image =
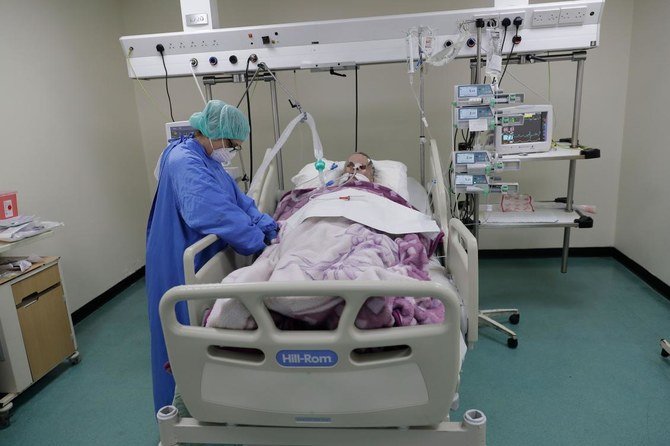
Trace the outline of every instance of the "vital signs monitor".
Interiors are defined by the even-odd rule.
[[[505,108],[496,110],[497,122],[495,137],[495,151],[500,154],[514,154],[544,152],[551,150],[553,125],[553,107],[549,105],[525,105]]]

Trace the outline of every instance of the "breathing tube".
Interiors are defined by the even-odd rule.
[[[260,187],[260,183],[263,177],[265,172],[274,158],[288,140],[296,126],[300,123],[306,123],[312,132],[313,147],[315,160],[314,166],[318,174],[321,187],[325,187],[325,178],[324,171],[326,167],[326,163],[323,159],[323,148],[317,131],[315,122],[311,114],[307,112],[303,112],[290,122],[284,130],[272,149],[266,156],[255,174],[248,193],[251,197],[253,191]]]

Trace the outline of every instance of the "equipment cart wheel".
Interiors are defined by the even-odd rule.
[[[74,352],[68,359],[71,365],[76,365],[80,363],[81,361],[80,353],[77,351]]]
[[[14,404],[10,403],[6,405],[1,407],[0,408],[0,429],[2,429],[7,428],[10,424],[10,411]]]
[[[507,341],[507,346],[512,349],[513,349],[517,348],[518,344],[518,340],[517,338],[513,338],[509,337]]]
[[[514,325],[516,325],[519,323],[520,319],[520,314],[516,313],[515,314],[511,314],[509,317],[509,322]]]

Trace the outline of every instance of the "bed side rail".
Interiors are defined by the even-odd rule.
[[[217,235],[210,234],[185,249],[183,256],[183,263],[185,280],[185,284],[190,285],[192,284],[205,283],[200,280],[195,270],[195,256],[210,246],[218,240]]]
[[[278,183],[277,170],[274,164],[271,164],[266,171],[265,177],[261,186],[260,193],[258,199],[255,199],[258,208],[261,212],[273,215],[277,205],[277,199]]]
[[[449,221],[448,201],[447,190],[444,181],[444,175],[440,159],[436,140],[430,139],[430,162],[432,177],[432,184],[429,184],[427,188],[431,191],[434,216],[438,220],[438,224],[444,229],[447,225]]]
[[[468,319],[467,344],[471,348],[478,339],[478,316],[479,312],[478,291],[478,248],[476,238],[460,220],[453,218],[449,222],[449,229],[446,254],[447,267],[452,276],[457,288],[465,303]]]
[[[245,257],[238,255],[229,247],[217,253],[209,260],[196,272],[195,267],[195,259],[198,254],[213,244],[218,241],[218,237],[211,233],[184,250],[183,261],[185,281],[186,285],[191,285],[209,283],[219,283],[231,272],[235,270],[238,264],[244,263]],[[211,307],[211,302],[199,301],[191,301],[187,303],[191,323],[200,325],[202,316],[204,311],[207,307]]]
[[[386,426],[425,425],[440,422],[448,412],[457,387],[460,364],[460,302],[454,290],[435,283],[418,281],[387,282],[373,281],[320,281],[316,282],[273,282],[184,286],[172,288],[163,297],[160,304],[160,314],[171,364],[177,383],[191,412],[200,421],[243,423],[253,420],[257,424],[292,426],[302,417],[318,416],[328,420],[329,426]],[[445,305],[445,321],[440,324],[368,330],[360,330],[355,327],[355,318],[369,296],[395,296],[436,297]],[[341,296],[345,304],[337,329],[332,331],[282,331],[277,328],[263,302],[264,298],[274,296]],[[180,325],[175,316],[174,306],[179,301],[206,300],[233,296],[243,302],[257,322],[258,330],[228,330]],[[287,351],[334,351],[335,365],[323,368],[295,369],[279,362],[280,355]],[[354,349],[406,345],[405,353],[377,357],[373,360],[357,360]],[[390,387],[398,390],[377,399],[364,397],[368,387],[363,382],[378,384],[380,371]],[[256,349],[262,352],[260,360],[250,361],[218,352],[220,346],[238,349]],[[223,386],[215,383],[213,371],[234,381],[236,386]],[[417,399],[410,403],[401,393],[411,383],[418,392],[411,392],[408,397]],[[333,402],[332,385],[338,388],[338,402]],[[273,384],[272,392],[263,391],[276,378],[281,385]],[[262,387],[258,381],[268,381]]]

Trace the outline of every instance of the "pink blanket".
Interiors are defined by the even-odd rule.
[[[280,242],[269,246],[251,266],[236,270],[224,279],[223,283],[236,282],[290,281],[307,280],[382,280],[386,281],[429,280],[428,260],[443,235],[432,241],[422,235],[412,234],[389,236],[343,218],[310,218],[288,231],[280,230]],[[436,323],[443,322],[444,310],[442,303],[434,298],[394,297],[369,297],[356,318],[356,327],[364,329]],[[331,329],[337,326],[344,304],[340,297],[273,297],[264,301],[280,329]],[[256,324],[244,305],[238,299],[218,299],[205,323],[209,327],[240,329],[254,329]],[[274,217],[280,224],[318,194],[311,190],[298,190],[285,195],[279,205]],[[391,190],[379,185],[365,182],[354,182],[346,185],[382,196],[406,206],[410,205]],[[320,193],[331,193],[338,188],[330,188]]]

